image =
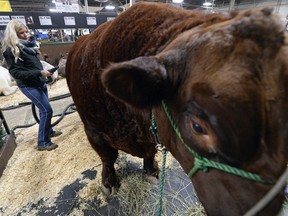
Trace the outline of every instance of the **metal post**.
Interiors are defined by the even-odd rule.
[[[64,40],[63,36],[64,37],[63,35],[63,31],[65,30],[61,29],[60,30],[59,29],[60,33],[61,42],[65,41]]]
[[[7,123],[1,110],[0,108],[0,120],[1,122],[0,123],[4,123],[3,124],[7,134],[10,134],[10,130]],[[1,124],[0,125],[1,127]]]
[[[282,0],[277,0],[276,12],[279,13],[280,8],[282,3]]]
[[[86,13],[89,13],[88,2],[88,0],[84,0],[85,8],[86,9]]]
[[[235,5],[235,0],[230,0],[230,2],[229,11],[233,10]]]

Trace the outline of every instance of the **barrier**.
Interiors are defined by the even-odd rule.
[[[4,171],[9,160],[13,154],[17,146],[14,133],[11,133],[8,126],[1,109],[0,110],[0,127],[1,131],[0,142],[0,177],[2,176],[3,172]],[[4,129],[3,127],[4,125]]]
[[[39,123],[39,119],[37,115],[36,109],[34,104],[30,102],[22,102],[24,103],[19,103],[17,106],[13,105],[14,106],[5,107],[0,109],[0,177],[2,176],[3,172],[4,171],[9,160],[13,154],[16,147],[17,147],[16,140],[15,132],[14,131],[19,128],[25,128],[30,127],[35,124]],[[33,124],[17,125],[15,126],[10,129],[4,117],[3,112],[8,111],[6,110],[16,109],[20,107],[27,106],[31,105],[32,104],[32,114],[36,122],[32,123]],[[54,122],[52,122],[52,126],[56,125],[63,119],[65,115],[75,112],[76,110],[74,103],[72,103],[67,106],[61,114],[55,115],[53,117],[57,116],[61,116]],[[63,99],[68,97],[72,97],[70,93],[66,93],[68,94],[65,94],[49,98],[49,101],[53,101]]]

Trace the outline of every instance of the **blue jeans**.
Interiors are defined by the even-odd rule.
[[[42,84],[44,85],[41,87],[23,87],[19,88],[23,94],[31,100],[39,110],[39,116],[40,116],[39,120],[38,141],[38,146],[43,147],[51,144],[51,141],[50,136],[53,132],[53,130],[51,124],[51,120],[53,113],[53,111],[48,98],[48,93],[46,84]]]

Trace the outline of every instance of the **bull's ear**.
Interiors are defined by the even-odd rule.
[[[164,97],[165,98],[169,93],[169,81],[166,70],[163,64],[155,57],[139,57],[129,61],[117,63],[112,64],[106,68],[103,72],[101,77],[103,86],[106,90],[106,92],[114,97],[119,99],[130,105],[131,105],[137,108],[149,108],[153,106],[158,105]]]

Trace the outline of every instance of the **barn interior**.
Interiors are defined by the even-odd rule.
[[[35,148],[37,129],[37,123],[31,111],[31,105],[19,90],[14,95],[0,96],[0,108],[3,112],[5,120],[12,131],[13,138],[16,144],[0,179],[0,216],[17,215],[21,216],[30,215],[108,215],[154,215],[159,214],[158,204],[159,194],[159,186],[157,180],[146,178],[142,171],[142,160],[125,154],[121,152],[116,163],[117,175],[122,180],[118,193],[106,198],[101,192],[101,163],[98,156],[88,143],[80,118],[73,108],[65,109],[73,102],[70,96],[64,98],[69,92],[65,79],[61,77],[58,81],[49,87],[49,98],[58,98],[51,103],[55,112],[52,122],[60,121],[55,127],[63,132],[65,136],[55,137],[55,142],[59,143],[59,151],[43,152],[37,152]],[[174,215],[205,216],[206,214],[198,199],[191,182],[178,163],[169,153],[165,168],[166,174],[163,203],[165,211],[163,215]],[[273,7],[275,12],[279,14],[284,27],[288,32],[288,0],[185,0],[180,3],[176,3],[171,0],[158,0],[157,2],[172,4],[187,10],[198,9],[212,12],[216,11],[225,12],[236,9],[241,10],[264,6]],[[133,4],[141,1],[117,0],[78,0],[80,13],[92,13],[101,14],[112,13],[105,8],[106,5],[114,5],[116,14],[122,13]],[[51,9],[55,9],[55,4],[49,0],[9,0],[13,12],[28,12],[51,13]],[[58,45],[42,44],[42,51],[47,53],[53,64],[59,64],[60,55],[68,52],[73,42]],[[157,155],[157,162],[161,167],[163,156],[160,151]],[[288,207],[284,205],[282,216],[288,215]]]
[[[276,7],[276,10],[282,7],[287,7],[288,3],[287,0],[186,0],[182,1],[164,0],[155,0],[157,1],[149,0],[144,0],[144,1],[168,3],[172,4],[176,2],[182,2],[178,4],[185,9],[195,9],[197,8],[202,9],[223,10],[227,10],[227,8],[244,9],[256,7],[260,5],[265,5],[273,7]],[[52,0],[48,1],[44,0],[10,0],[10,4],[13,11],[20,11],[43,12],[49,12],[50,8],[55,8],[55,5]],[[84,10],[86,6],[90,8],[89,11],[91,13],[100,11],[107,5],[114,5],[116,8],[116,10],[123,11],[123,7],[124,8],[138,2],[143,1],[143,0],[89,0],[78,0],[79,5]]]

